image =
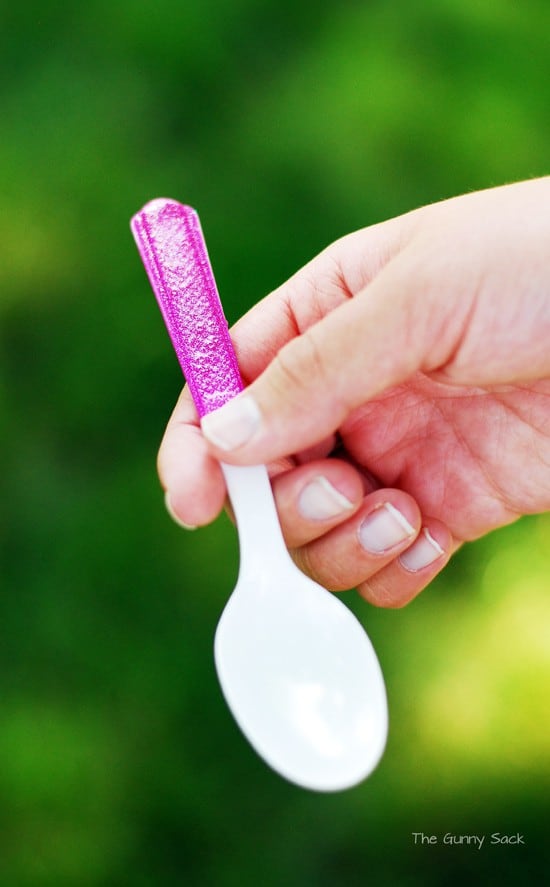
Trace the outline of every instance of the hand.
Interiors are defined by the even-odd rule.
[[[299,565],[323,585],[336,590],[355,586],[371,603],[401,607],[425,587],[459,545],[527,514],[550,508],[550,177],[458,197],[345,236],[327,249],[241,319],[232,332],[246,391],[202,421],[202,432],[188,390],[184,389],[168,426],[159,455],[159,469],[173,515],[189,524],[208,524],[222,509],[226,491],[218,460],[236,464],[269,463],[276,500],[286,541]]]

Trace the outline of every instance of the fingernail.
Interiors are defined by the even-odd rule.
[[[367,550],[373,553],[379,554],[388,550],[414,536],[416,530],[401,513],[389,502],[379,506],[364,519],[359,528],[359,538],[362,546]]]
[[[229,402],[219,409],[203,417],[201,425],[204,436],[219,448],[225,451],[230,451],[244,445],[254,434],[260,426],[261,414],[255,400],[249,395],[240,396]]]
[[[428,566],[445,554],[444,550],[425,527],[421,533],[410,548],[408,549],[399,556],[399,561],[405,569],[411,572],[416,572]]]
[[[180,519],[176,514],[173,509],[170,498],[169,491],[167,490],[164,497],[165,505],[167,511],[173,521],[181,527],[187,530],[194,530],[198,527],[195,525],[191,525],[187,524]]]
[[[298,507],[302,516],[309,520],[325,520],[335,517],[353,509],[354,505],[323,476],[317,476],[305,486],[298,499]]]

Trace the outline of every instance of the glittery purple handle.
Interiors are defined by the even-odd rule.
[[[169,199],[157,199],[148,203],[131,219],[131,229],[199,415],[202,416],[220,407],[242,390],[243,385],[211,267],[198,216],[192,208]]]

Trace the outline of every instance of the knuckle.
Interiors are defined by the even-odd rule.
[[[287,310],[297,331],[302,333],[322,319],[331,311],[350,296],[341,267],[335,255],[328,249],[303,268],[285,284],[284,298]]]

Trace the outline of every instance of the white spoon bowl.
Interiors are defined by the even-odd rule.
[[[329,791],[347,788],[365,778],[377,764],[385,746],[388,720],[385,687],[377,657],[365,631],[352,612],[337,597],[304,575],[292,562],[283,542],[265,467],[242,468],[223,466],[239,529],[241,564],[237,585],[220,619],[215,638],[215,661],[222,690],[235,719],[257,752],[279,773],[295,783],[314,790]]]

